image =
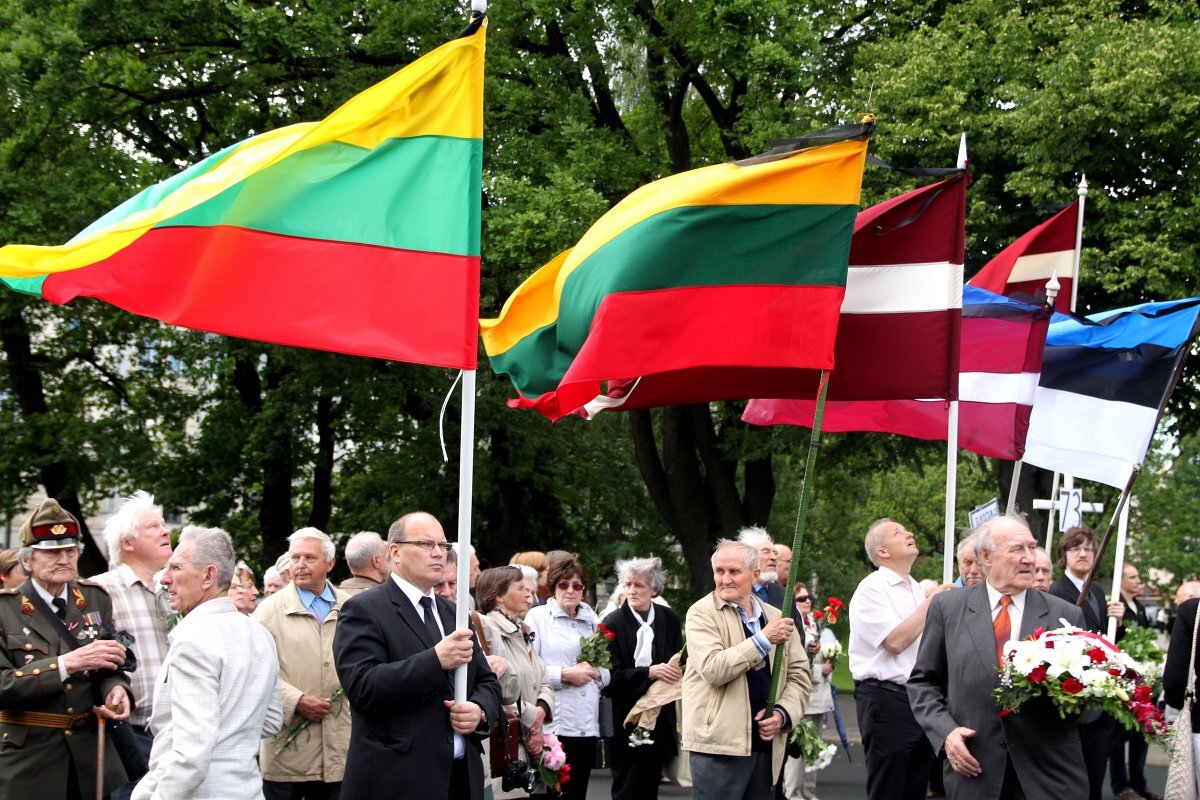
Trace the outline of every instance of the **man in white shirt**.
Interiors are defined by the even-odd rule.
[[[173,610],[187,615],[170,633],[170,649],[161,671],[161,681],[156,684],[152,726],[155,732],[149,771],[133,791],[135,800],[155,800],[171,798],[262,798],[262,778],[257,762],[248,756],[257,750],[261,738],[278,733],[282,724],[277,657],[273,638],[264,628],[238,611],[227,592],[234,574],[235,558],[229,534],[220,529],[189,526],[181,534],[179,547],[169,561],[162,578]]]
[[[985,583],[935,597],[930,605],[916,663],[906,686],[912,710],[934,748],[945,752],[944,787],[949,800],[987,798],[1079,798],[1088,784],[1076,717],[1062,719],[1050,703],[1028,703],[1020,712],[1000,717],[992,694],[999,682],[999,661],[1007,641],[1025,638],[1038,627],[1057,628],[1060,617],[1081,626],[1083,618],[1081,611],[1047,592],[1033,590],[1036,543],[1026,524],[1017,518],[995,517],[981,524],[977,532],[977,553],[987,575]]]
[[[850,601],[849,666],[856,685],[857,714],[867,765],[867,795],[870,800],[924,798],[934,755],[909,706],[905,685],[912,670],[930,601],[910,573],[919,552],[914,536],[899,523],[885,518],[874,523],[865,535],[864,546],[868,558],[878,569],[861,581]],[[935,589],[932,596],[955,587],[948,584]]]

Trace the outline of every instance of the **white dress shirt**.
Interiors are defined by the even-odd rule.
[[[915,612],[925,598],[917,581],[910,576],[902,576],[887,567],[881,567],[861,581],[849,603],[850,629],[849,648],[849,665],[854,680],[859,681],[870,679],[905,684],[915,664],[920,642],[919,635],[908,648],[898,654],[889,653],[883,646],[883,642],[896,627]]]
[[[413,604],[419,618],[424,622],[424,609],[420,602],[422,597],[430,597],[433,603],[432,607],[436,610],[437,606],[437,598],[432,589],[427,593],[423,593],[419,588],[402,578],[393,571],[390,575],[406,596]],[[461,734],[453,733],[453,759],[463,758],[465,754],[465,741]],[[439,630],[444,638],[446,632],[439,615],[435,612],[433,616]]]

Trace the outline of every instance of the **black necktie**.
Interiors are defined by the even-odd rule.
[[[53,598],[53,604],[55,607],[57,617],[61,620],[65,620],[67,604],[65,598],[59,597]]]
[[[434,617],[435,612],[432,599],[428,596],[424,596],[419,600],[423,610],[424,622],[426,628],[432,641],[435,645],[440,642],[442,638],[442,634]]]

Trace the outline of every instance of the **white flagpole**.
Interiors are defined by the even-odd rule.
[[[456,611],[456,629],[461,630],[468,628],[471,537],[471,516],[472,508],[476,370],[463,370],[459,468],[458,547]],[[454,703],[464,703],[467,698],[467,664],[454,668]]]
[[[1127,539],[1129,517],[1132,498],[1130,498],[1130,502],[1126,502],[1123,506],[1119,517],[1114,567],[1112,589],[1109,600],[1116,600],[1121,598],[1121,587]],[[1114,618],[1109,618],[1107,632],[1110,641],[1115,641],[1118,620]]]
[[[947,427],[947,440],[946,473],[943,583],[952,583],[955,560],[955,532],[959,405],[958,400],[950,400]],[[966,170],[968,162],[967,138],[965,131],[961,136],[957,164],[957,169]],[[960,271],[956,276],[952,276],[950,290],[952,296],[957,295],[959,309],[962,304],[963,284],[962,275]]]
[[[1079,200],[1074,258],[1074,270],[1070,308],[1072,312],[1076,312],[1079,286],[1081,281],[1081,257],[1085,207],[1088,193],[1088,186],[1086,175],[1082,175],[1077,191]]]
[[[1073,274],[1070,309],[1073,313],[1077,312],[1077,306],[1078,294],[1081,281],[1081,264],[1082,240],[1086,202],[1089,187],[1086,178],[1086,174],[1082,174],[1077,190],[1079,203],[1073,264]],[[1074,489],[1074,479],[1072,475],[1063,475],[1063,486],[1065,490],[1070,491]],[[1058,473],[1056,471],[1054,484],[1057,488]],[[1055,510],[1051,510],[1049,517],[1053,520]],[[1052,502],[1057,502],[1057,496],[1051,498]],[[1052,534],[1048,532],[1048,542]]]

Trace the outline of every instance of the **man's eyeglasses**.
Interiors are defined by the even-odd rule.
[[[404,540],[395,543],[416,546],[427,553],[431,552],[436,548],[440,548],[443,553],[448,553],[453,544],[447,542],[417,541]]]
[[[586,587],[580,582],[559,581],[557,584],[557,590],[564,591],[573,590],[577,592],[581,591]]]
[[[796,603],[802,603],[807,602],[811,599],[809,595],[798,595],[794,598]]]

